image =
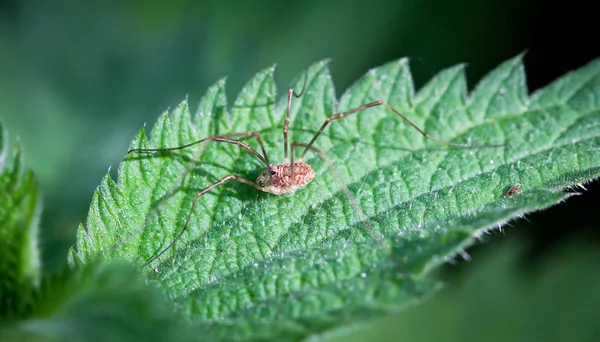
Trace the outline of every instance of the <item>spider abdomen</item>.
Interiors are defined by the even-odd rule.
[[[263,170],[259,175],[256,182],[263,187],[263,191],[278,195],[286,194],[295,192],[298,187],[308,184],[314,179],[315,174],[311,166],[303,162],[296,162],[294,165],[293,176],[292,173],[292,167],[290,163],[275,165],[271,165],[270,169]]]

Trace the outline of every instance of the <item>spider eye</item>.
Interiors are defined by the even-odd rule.
[[[272,170],[270,171],[271,175],[275,175],[277,172],[274,170]]]

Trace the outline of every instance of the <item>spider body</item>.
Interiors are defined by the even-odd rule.
[[[314,179],[315,175],[314,171],[310,165],[303,162],[295,162],[293,169],[291,163],[287,163],[276,165],[271,165],[270,168],[264,169],[257,178],[256,183],[262,187],[260,190],[276,195],[291,194],[295,192],[300,187],[309,183]]]

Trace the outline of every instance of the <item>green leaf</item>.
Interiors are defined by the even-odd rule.
[[[40,275],[40,265],[38,243],[38,226],[40,202],[38,189],[32,171],[24,166],[19,145],[9,152],[8,145],[8,136],[0,119],[0,317],[15,316],[21,313],[25,308],[30,298],[31,292],[38,283]]]
[[[314,145],[328,153],[341,179],[337,179],[322,160],[309,154],[304,160],[315,168],[316,179],[292,195],[276,196],[231,181],[200,197],[192,213],[189,228],[175,246],[147,269],[150,281],[160,286],[173,300],[173,306],[202,327],[206,337],[251,339],[298,338],[311,336],[348,323],[401,309],[430,295],[438,287],[425,273],[474,242],[479,235],[527,212],[543,209],[569,197],[560,190],[600,175],[600,103],[600,61],[595,61],[529,97],[520,55],[496,68],[468,95],[463,65],[441,71],[415,95],[407,59],[398,60],[368,72],[341,97],[337,109],[344,111],[375,100],[385,100],[434,137],[462,144],[506,144],[495,148],[452,148],[426,139],[382,105],[331,123]],[[248,152],[234,145],[214,143],[178,151],[128,155],[120,166],[117,183],[106,175],[93,198],[87,222],[78,229],[77,246],[68,254],[71,264],[86,263],[97,258],[124,258],[142,265],[169,244],[182,229],[197,192],[231,173],[253,180],[264,166]],[[276,103],[272,67],[257,74],[245,87],[227,112],[223,79],[209,89],[193,119],[186,101],[158,119],[148,141],[143,130],[134,138],[130,148],[179,146],[210,135],[253,130],[260,133],[273,164],[283,160],[282,131],[286,98]],[[294,101],[290,131],[293,140],[308,142],[337,105],[326,61],[307,68],[305,95]],[[358,210],[341,190],[340,181],[347,185],[372,228],[365,227]],[[505,199],[504,194],[516,183],[523,184],[518,193]],[[293,84],[296,90],[302,89],[304,75]],[[257,142],[249,139],[248,143],[258,149]]]
[[[0,340],[5,341],[131,341],[137,339],[148,341],[196,341],[198,336],[192,335],[191,329],[169,311],[164,296],[157,290],[145,284],[140,277],[140,273],[130,265],[111,264],[107,265],[94,263],[73,269],[65,269],[42,281],[34,296],[34,305],[28,315],[21,320],[0,326]]]
[[[523,255],[522,250],[514,245],[503,243],[503,249],[487,252],[485,258],[474,260],[462,281],[444,289],[433,299],[409,312],[404,312],[377,320],[363,330],[345,331],[336,331],[336,336],[329,341],[372,341],[375,335],[379,341],[479,341],[483,339],[487,341],[596,341],[599,332],[597,311],[600,306],[600,272],[595,271],[600,260],[600,253],[584,243],[570,243],[565,247],[552,251],[552,255],[539,266],[526,265],[518,255]]]

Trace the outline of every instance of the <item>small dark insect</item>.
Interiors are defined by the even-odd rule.
[[[259,132],[230,133],[212,136],[181,146],[165,148],[137,149],[128,150],[128,153],[144,153],[179,150],[203,143],[218,142],[233,144],[253,154],[267,166],[260,174],[254,182],[236,175],[229,175],[201,190],[195,195],[185,223],[182,229],[170,244],[144,264],[148,265],[168,251],[181,237],[188,227],[196,202],[200,197],[217,187],[231,180],[246,184],[262,191],[276,195],[291,194],[301,187],[311,182],[315,178],[315,173],[310,165],[301,161],[308,151],[313,151],[327,163],[328,167],[340,184],[343,191],[359,215],[364,225],[372,232],[371,228],[364,214],[348,189],[336,172],[331,161],[325,152],[314,147],[314,143],[329,124],[331,122],[373,107],[384,106],[399,117],[426,138],[445,145],[472,148],[501,147],[506,145],[474,145],[454,143],[436,138],[428,134],[386,102],[382,100],[371,102],[352,109],[329,116],[308,143],[296,142],[288,143],[288,129],[290,121],[292,100],[293,96],[298,98],[303,94],[306,83],[306,74],[305,76],[304,87],[300,93],[296,93],[291,87],[288,91],[287,104],[287,113],[283,127],[283,141],[284,159],[281,164],[271,164],[266,152]],[[231,138],[249,138],[254,137],[259,144],[261,153],[244,142]],[[296,160],[295,157],[297,148],[303,148],[302,152]],[[375,240],[383,247],[383,243],[372,234]],[[288,153],[291,149],[291,161],[288,161]]]
[[[504,196],[504,198],[510,197],[517,193],[521,186],[522,185],[518,183],[509,189],[509,190]]]

